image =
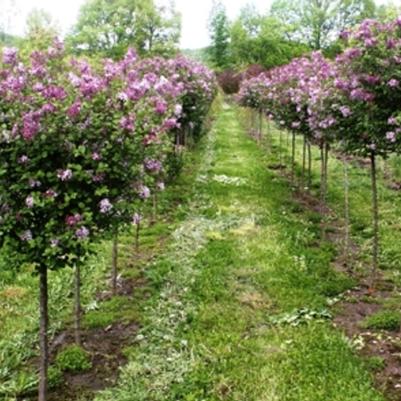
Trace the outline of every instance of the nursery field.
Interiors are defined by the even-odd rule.
[[[350,169],[350,196],[354,269],[350,274],[342,265],[342,163],[332,156],[330,162],[326,240],[320,241],[322,219],[316,207],[319,177],[318,152],[314,153],[313,191],[307,196],[290,183],[289,173],[276,167],[281,153],[283,164],[290,164],[290,152],[277,129],[264,125],[265,140],[259,145],[248,133],[246,113],[227,103],[214,107],[215,121],[208,136],[203,139],[197,150],[188,154],[187,166],[176,183],[165,192],[160,202],[160,222],[144,227],[141,235],[139,252],[135,251],[133,231],[124,234],[121,247],[121,271],[118,294],[113,297],[97,284],[107,276],[111,246],[106,242],[88,264],[83,282],[83,347],[88,354],[74,353],[68,316],[72,303],[69,285],[61,285],[69,276],[68,271],[58,272],[50,279],[51,317],[61,325],[52,328],[59,343],[51,347],[50,400],[280,400],[341,401],[400,400],[399,356],[401,340],[398,336],[400,271],[397,263],[400,210],[398,191],[389,188],[389,177],[379,177],[383,214],[383,269],[375,294],[369,294],[364,276],[369,269],[369,257],[365,249],[370,242],[369,183],[369,171],[355,160]],[[14,378],[0,387],[7,400],[30,399],[29,392],[36,384],[32,370],[36,313],[34,302],[28,302],[37,292],[36,278],[27,273],[15,279],[2,272],[0,298],[4,328],[1,333],[3,376],[9,368]]]
[[[6,20],[0,21],[0,401],[401,401],[401,18],[396,5],[375,5],[374,0],[272,1],[270,14],[262,15],[251,5],[243,8],[237,20],[230,23],[223,2],[214,1],[208,25],[211,44],[207,49],[179,50],[181,16],[174,4],[159,7],[153,0],[88,0],[82,5],[76,25],[61,39],[45,10],[31,10],[24,38],[8,33]]]

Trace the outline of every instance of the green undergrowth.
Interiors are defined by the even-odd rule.
[[[154,290],[143,306],[142,327],[131,346],[123,350],[129,362],[122,370],[118,385],[97,395],[95,401],[216,401],[221,400],[246,401],[384,401],[383,397],[373,387],[371,373],[363,360],[358,358],[350,342],[332,326],[329,306],[345,291],[356,284],[349,277],[333,270],[331,263],[339,252],[333,244],[319,242],[320,228],[317,216],[296,204],[290,185],[274,171],[266,169],[271,157],[247,137],[239,122],[237,107],[224,104],[216,122],[200,149],[196,167],[186,175],[191,184],[182,188],[190,198],[189,205],[180,216],[168,242],[159,256],[146,266],[145,274],[149,284]]]

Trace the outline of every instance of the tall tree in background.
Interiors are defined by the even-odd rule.
[[[283,64],[287,63],[293,58],[299,56],[309,48],[297,42],[286,38],[286,33],[282,23],[276,18],[269,15],[261,15],[254,6],[247,6],[242,9],[239,17],[232,23],[230,31],[230,52],[232,64],[238,67],[245,66],[251,64],[258,64],[268,69]]]
[[[377,9],[376,17],[380,20],[386,22],[388,22],[393,21],[397,19],[397,17],[401,15],[401,4],[397,4],[393,1],[391,1],[386,4],[379,6]]]
[[[68,39],[69,44],[75,52],[82,53],[99,54],[116,58],[122,56],[131,45],[141,54],[174,53],[176,49],[180,34],[180,17],[174,10],[174,3],[169,7],[157,8],[153,0],[87,0],[80,11],[77,23]]]
[[[43,50],[48,48],[53,42],[55,37],[60,34],[59,28],[56,25],[51,15],[43,9],[34,8],[29,13],[26,20],[26,30],[25,39],[21,44],[23,48],[28,50],[29,52],[33,50]]]
[[[318,50],[327,48],[337,39],[338,35],[341,31],[362,21],[363,19],[374,16],[376,8],[374,0],[274,0],[271,10],[272,15],[278,18],[284,26],[287,26],[289,38],[295,40],[299,40],[307,44],[312,48]]]
[[[229,22],[225,7],[221,1],[214,1],[209,21],[209,31],[211,40],[210,53],[210,58],[215,67],[222,69],[226,68],[229,63],[230,36],[229,29]]]

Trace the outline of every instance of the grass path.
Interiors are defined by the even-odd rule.
[[[221,400],[244,401],[381,401],[385,400],[373,387],[370,373],[365,362],[356,356],[351,343],[332,326],[328,304],[330,300],[353,285],[350,279],[334,271],[330,265],[337,252],[331,245],[318,246],[319,227],[313,212],[299,210],[286,181],[267,169],[268,158],[245,133],[238,119],[239,109],[224,105],[204,146],[197,173],[193,178],[192,199],[187,212],[175,230],[167,250],[146,269],[149,283],[158,289],[143,308],[143,327],[135,341],[135,345],[126,350],[129,363],[123,368],[118,386],[98,395],[95,401],[216,401]]]

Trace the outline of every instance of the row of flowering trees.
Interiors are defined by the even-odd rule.
[[[63,43],[55,39],[54,45],[45,52],[34,51],[28,60],[22,60],[15,49],[5,48],[0,66],[0,237],[2,246],[12,254],[18,254],[22,260],[35,265],[39,276],[40,290],[40,362],[39,401],[45,401],[47,396],[48,344],[48,305],[47,276],[48,270],[74,266],[76,274],[76,334],[79,342],[79,303],[80,269],[92,243],[112,233],[116,238],[121,227],[132,222],[139,224],[139,204],[155,193],[163,189],[169,174],[171,161],[178,156],[178,148],[183,144],[182,131],[197,135],[215,94],[216,86],[213,74],[204,67],[181,57],[169,60],[159,58],[140,60],[131,49],[119,63],[106,59],[92,65],[86,60],[68,58],[64,53]]]
[[[327,185],[327,161],[330,147],[335,146],[346,154],[363,156],[370,158],[372,177],[372,203],[374,232],[373,245],[373,278],[378,266],[379,244],[379,221],[376,166],[378,157],[386,158],[391,153],[400,153],[401,147],[401,17],[395,21],[385,24],[374,20],[365,20],[356,30],[341,33],[345,50],[333,61],[325,59],[319,52],[294,60],[288,65],[274,69],[255,78],[244,82],[239,95],[240,104],[262,111],[280,126],[292,132],[295,146],[295,134],[302,135],[307,145],[317,145],[321,151],[321,195],[324,202]]]

